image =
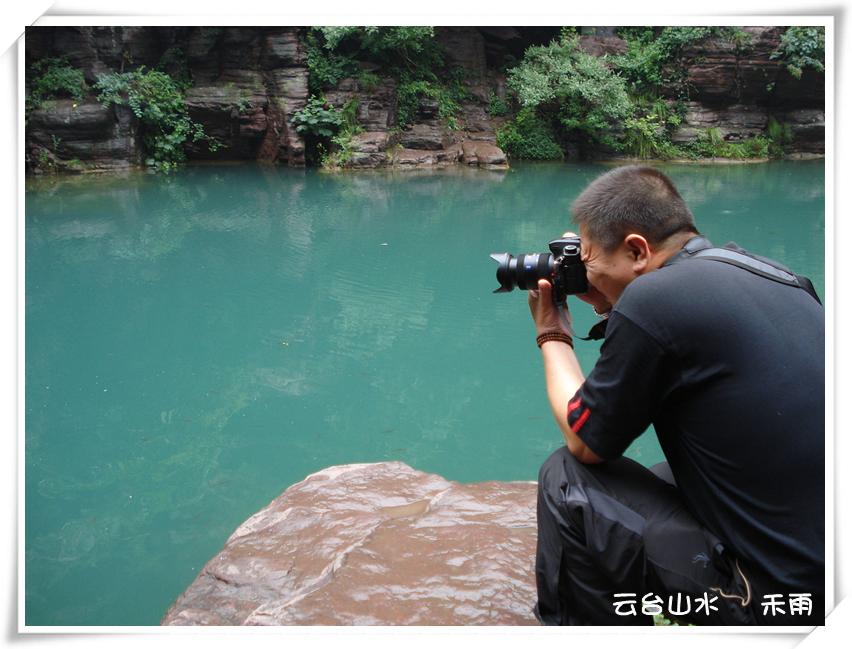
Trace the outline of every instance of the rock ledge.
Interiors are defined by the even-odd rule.
[[[536,486],[534,482],[489,482],[462,484],[416,470],[401,462],[331,466],[298,482],[241,525],[164,615],[163,625],[536,625],[532,610],[535,600]]]

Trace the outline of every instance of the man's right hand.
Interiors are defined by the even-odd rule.
[[[602,294],[592,285],[590,284],[587,292],[583,294],[577,294],[576,297],[581,300],[593,306],[593,307],[598,315],[602,315],[609,312],[611,310],[612,306],[603,294]]]

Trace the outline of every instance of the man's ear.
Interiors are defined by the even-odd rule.
[[[642,235],[636,234],[629,234],[624,241],[628,254],[633,264],[633,271],[640,274],[646,271],[651,258],[651,251],[649,243]]]

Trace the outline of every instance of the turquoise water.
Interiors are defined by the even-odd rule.
[[[464,169],[432,172],[341,174],[250,166],[189,168],[167,177],[146,174],[28,181],[26,197],[26,397],[25,495],[26,623],[32,625],[153,625],[240,522],[306,475],[333,464],[394,460],[459,481],[534,480],[540,464],[562,441],[546,402],[542,369],[524,292],[491,295],[496,283],[490,253],[546,251],[546,242],[569,228],[568,206],[581,189],[606,166],[520,163],[508,173]],[[731,240],[809,275],[824,295],[824,167],[821,161],[721,166],[666,166],[707,236],[719,244]],[[633,444],[627,454],[647,465],[664,459],[651,430]],[[597,344],[578,343],[581,362],[587,371],[596,360]],[[596,320],[585,305],[573,309],[580,331]]]

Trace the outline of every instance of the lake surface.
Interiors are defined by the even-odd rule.
[[[240,523],[304,476],[333,464],[398,460],[456,481],[535,480],[540,463],[563,442],[549,409],[525,291],[494,295],[496,266],[489,253],[547,251],[547,242],[569,228],[569,203],[605,165],[518,164],[508,173],[461,169],[430,172],[325,174],[314,171],[249,166],[188,168],[167,177],[145,174],[28,181],[26,196],[26,259],[25,514],[26,622],[31,625],[153,625]],[[824,295],[824,164],[820,161],[738,165],[665,165],[707,237],[720,245],[730,240],[808,275]],[[626,454],[648,466],[664,459],[652,430],[633,443]],[[584,304],[573,309],[577,331],[585,331],[597,320]],[[583,369],[593,367],[599,344],[577,343]]]

